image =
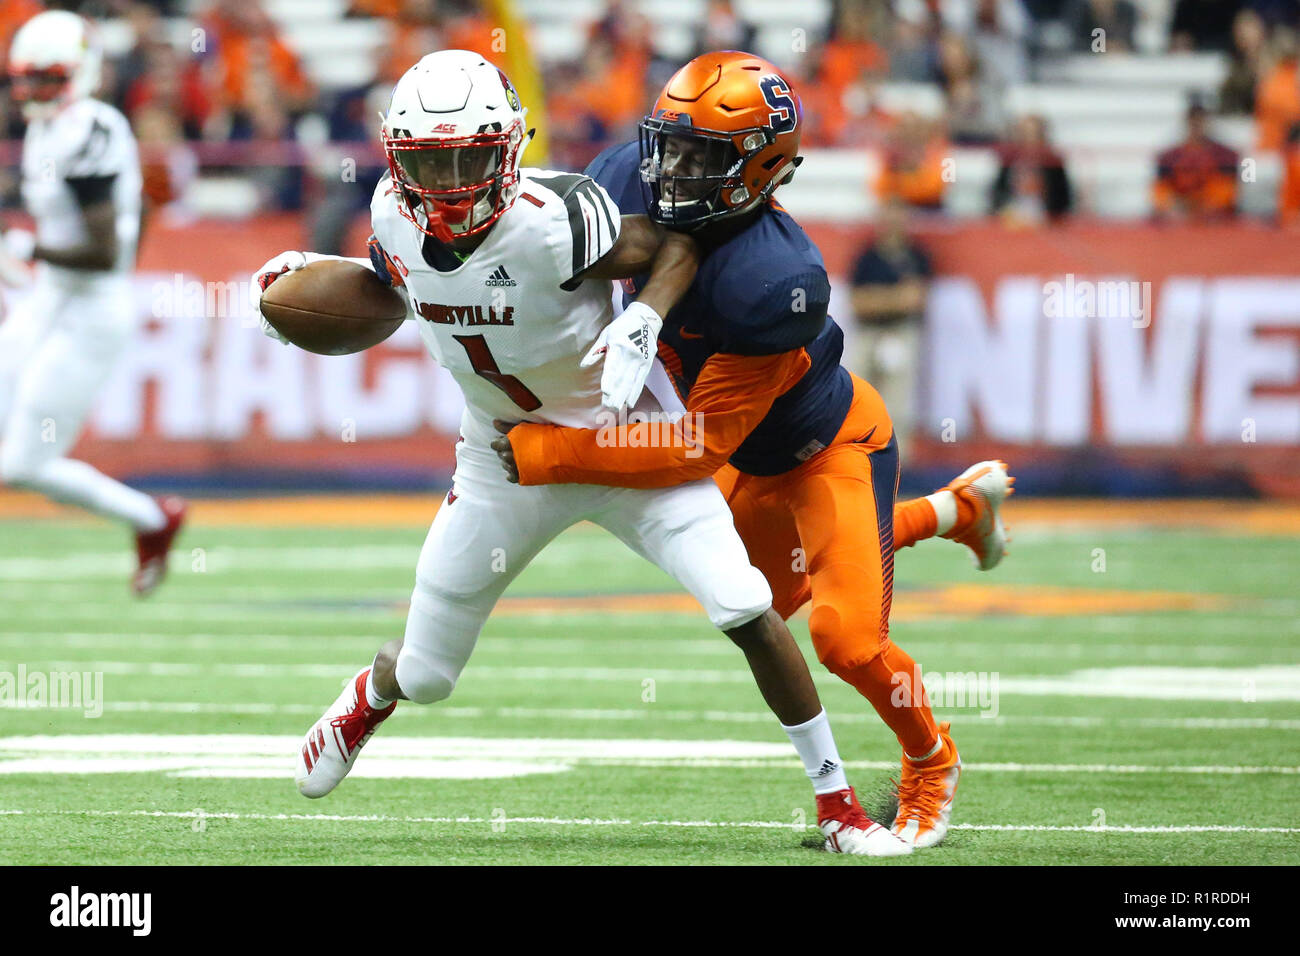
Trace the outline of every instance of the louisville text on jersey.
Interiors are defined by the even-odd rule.
[[[475,305],[451,306],[413,301],[414,308],[421,317],[434,324],[449,325],[458,325],[463,327],[484,326],[513,326],[513,306],[500,307]]]

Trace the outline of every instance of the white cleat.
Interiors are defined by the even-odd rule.
[[[361,749],[384,719],[393,712],[396,702],[379,711],[370,708],[365,695],[365,685],[371,669],[367,666],[351,680],[337,699],[308,732],[298,757],[296,783],[301,793],[310,798],[320,798],[331,792],[349,772]]]
[[[817,796],[818,826],[825,838],[824,848],[828,852],[877,857],[898,856],[912,853],[912,847],[898,838],[886,828],[872,821],[861,807],[852,788]]]
[[[988,460],[973,465],[942,489],[951,492],[968,506],[969,519],[957,525],[942,536],[971,548],[975,567],[979,570],[992,570],[1005,556],[1008,537],[1000,512],[1004,500],[1014,492],[1015,477],[1008,475],[1006,464],[999,460]]]

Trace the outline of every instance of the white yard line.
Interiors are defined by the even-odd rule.
[[[393,716],[403,718],[454,719],[560,720],[602,722],[658,721],[680,723],[714,723],[772,725],[776,718],[767,711],[673,710],[648,705],[632,708],[555,708],[448,706],[419,707],[412,705],[399,708]],[[1300,719],[1187,717],[1140,718],[1045,715],[1000,715],[996,717],[944,712],[942,718],[959,725],[995,727],[1014,726],[1051,727],[1081,729],[1109,729],[1115,727],[1152,729],[1300,731]],[[138,700],[104,702],[105,713],[319,715],[322,704],[261,702],[175,701]],[[837,710],[831,715],[834,725],[878,725],[877,714]],[[0,709],[37,710],[48,709],[0,699]]]
[[[583,765],[681,768],[780,769],[800,767],[786,742],[766,741],[634,738],[443,736],[388,735],[374,739],[353,774],[378,778],[497,775],[504,771],[493,763],[508,764],[510,773],[555,772]],[[284,778],[302,740],[294,734],[123,734],[46,734],[0,737],[0,775],[40,773],[64,774],[162,772],[195,776]],[[963,765],[969,772],[1094,774],[1299,775],[1298,766],[1086,764],[974,762]],[[858,769],[897,770],[897,760],[848,760],[845,766]]]
[[[1229,702],[1300,701],[1300,665],[1264,665],[1233,667],[1134,666],[1084,669],[1062,674],[1008,674],[997,672],[923,670],[923,680],[938,705],[987,709],[1000,696],[1053,696],[1172,700],[1208,700]],[[292,677],[318,677],[346,681],[348,668],[335,664],[240,662],[219,661],[211,663],[130,661],[107,659],[73,660],[38,658],[26,661],[0,660],[0,671],[15,671],[20,663],[27,669],[139,676],[190,677],[232,676],[241,678],[282,680]],[[465,676],[490,680],[626,682],[640,683],[646,679],[682,684],[750,684],[753,676],[741,666],[731,669],[640,667],[591,667],[471,665]],[[814,675],[814,680],[829,687],[840,683],[833,675],[823,672]]]
[[[192,533],[171,556],[168,567],[174,572],[184,573],[201,557],[206,574],[239,573],[264,570],[284,571],[319,570],[402,569],[412,581],[422,542],[414,542],[410,545],[321,545],[305,547],[295,543],[280,547],[273,546],[204,545],[202,533]],[[80,552],[46,557],[0,558],[0,579],[7,581],[30,580],[75,580],[118,577],[130,573],[135,559],[125,547],[111,552]],[[550,542],[536,563],[599,562],[599,554],[593,551],[593,538],[560,538]],[[612,537],[607,541],[609,553],[631,554]]]
[[[152,818],[270,822],[318,822],[477,825],[522,824],[583,827],[656,827],[702,829],[738,829],[815,830],[815,825],[774,821],[647,820],[547,817],[408,816],[232,812],[141,810],[96,810],[0,809],[0,816],[58,816]],[[979,824],[957,823],[950,829],[963,831],[1018,832],[1062,832],[1098,834],[1269,833],[1300,834],[1300,827],[1256,827],[1221,825],[1086,826],[1059,825]]]
[[[1293,645],[1213,645],[1193,643],[1174,645],[1134,645],[1129,642],[935,642],[917,636],[906,643],[938,664],[942,655],[986,655],[994,659],[1013,658],[1059,660],[1082,660],[1092,658],[1186,662],[1191,661],[1241,661],[1247,655],[1280,655],[1289,661],[1300,658],[1300,651]],[[215,634],[118,633],[13,631],[0,633],[0,646],[28,649],[50,647],[163,648],[194,650],[213,649],[228,651],[233,645],[245,650],[307,650],[321,640],[339,642],[353,641],[377,644],[384,637],[377,632],[346,634],[300,635],[277,633]],[[530,653],[574,654],[595,650],[660,652],[667,654],[738,659],[739,651],[728,641],[719,637],[653,639],[620,637],[620,627],[615,626],[606,634],[557,638],[525,637],[483,637],[475,650],[525,650]]]

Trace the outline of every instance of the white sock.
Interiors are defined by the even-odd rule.
[[[957,520],[957,509],[955,496],[952,491],[942,490],[926,497],[934,509],[937,518],[936,535],[943,535],[953,528]]]
[[[827,714],[824,709],[818,715],[806,722],[793,726],[782,725],[795,748],[813,785],[815,794],[830,793],[845,789],[849,786],[833,736]]]
[[[375,710],[381,710],[389,706],[393,701],[382,697],[377,693],[374,682],[375,678],[373,665],[368,674],[365,687],[365,694],[368,705]]]
[[[103,474],[85,462],[66,458],[58,458],[44,462],[24,485],[55,500],[76,505],[101,515],[129,523],[138,531],[150,532],[162,529],[166,523],[166,517],[154,499]]]

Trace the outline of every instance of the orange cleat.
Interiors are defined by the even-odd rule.
[[[913,847],[924,848],[935,846],[944,839],[949,828],[952,806],[960,775],[961,763],[958,751],[949,733],[951,722],[942,722],[938,728],[944,755],[942,760],[934,765],[921,767],[904,756],[902,763],[902,774],[898,789],[899,807],[891,831],[903,842]]]
[[[138,565],[132,579],[132,589],[137,596],[144,597],[152,593],[161,583],[166,574],[168,553],[185,519],[187,507],[185,500],[175,496],[167,496],[156,500],[166,519],[165,527],[153,532],[136,532],[136,545]]]
[[[957,501],[958,522],[943,537],[967,546],[973,553],[975,567],[979,570],[989,570],[995,567],[1006,554],[1007,531],[999,513],[1004,499],[1013,493],[1015,478],[1008,474],[1006,464],[999,460],[981,461],[967,469],[943,489],[952,492]]]

